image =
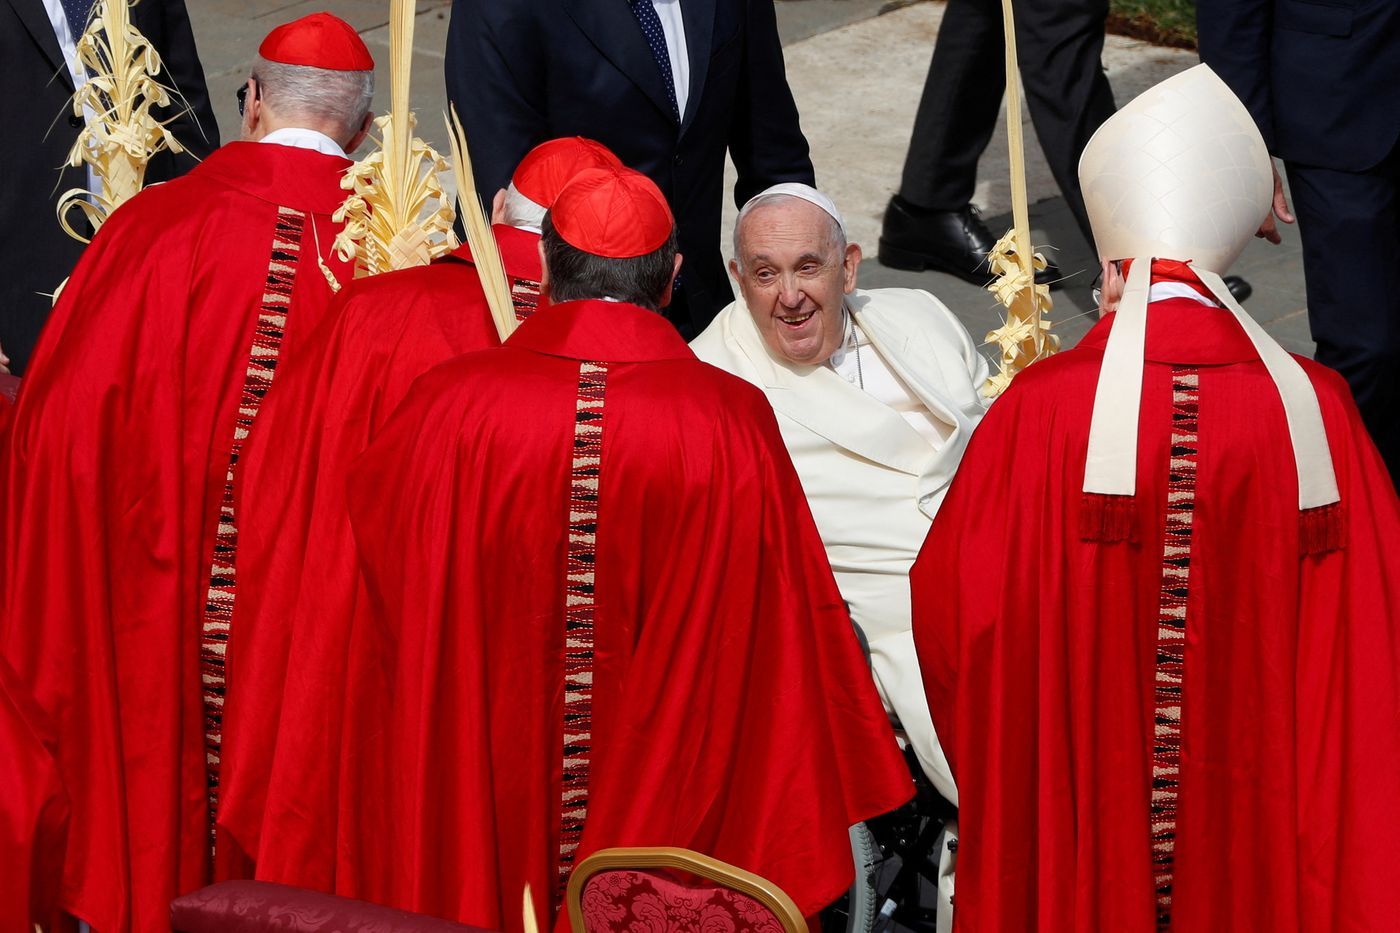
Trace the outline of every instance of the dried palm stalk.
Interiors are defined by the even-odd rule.
[[[1050,332],[1051,323],[1043,315],[1053,307],[1048,288],[1034,284],[1035,271],[1045,268],[1045,259],[1031,251],[1021,112],[1021,91],[1013,13],[1011,0],[1002,0],[1006,51],[1006,79],[1013,221],[1012,230],[1002,237],[987,256],[996,279],[987,287],[1007,309],[1003,325],[987,334],[987,341],[999,347],[998,370],[981,389],[985,396],[994,398],[1004,391],[1018,372],[1036,360],[1054,353],[1059,347],[1059,338]]]
[[[538,933],[538,921],[532,901],[531,897],[530,886],[527,881],[524,887],[523,898],[523,927],[524,933]]]
[[[162,121],[151,112],[156,108],[169,106],[175,93],[155,79],[163,67],[159,54],[147,39],[131,25],[128,0],[99,0],[88,26],[76,44],[78,58],[91,77],[74,94],[72,105],[75,116],[94,115],[79,134],[67,160],[70,167],[89,166],[101,183],[96,193],[79,187],[65,191],[58,201],[59,225],[71,236],[85,244],[89,239],[73,227],[69,218],[74,207],[78,208],[95,231],[116,208],[143,188],[145,169],[152,156],[166,149],[177,153],[185,150],[166,126],[173,116]]]
[[[413,0],[391,0],[390,43],[391,104],[389,113],[374,121],[380,136],[378,148],[348,169],[340,184],[351,193],[334,214],[334,220],[346,223],[333,246],[342,259],[355,262],[357,276],[427,264],[456,246],[452,228],[455,214],[451,199],[443,192],[442,177],[449,169],[446,160],[422,139],[414,136],[415,116],[408,106],[415,9]]]
[[[499,336],[502,342],[511,334],[518,324],[511,296],[512,291],[492,228],[478,195],[464,131],[456,114],[455,107],[451,107],[449,117],[450,140],[459,201],[468,244]]]

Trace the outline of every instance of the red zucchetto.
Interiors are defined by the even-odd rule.
[[[671,234],[674,224],[673,215],[663,195],[653,182],[643,174],[627,168],[588,169],[579,174],[562,189],[550,213],[551,221],[555,229],[564,240],[576,248],[594,255],[617,259],[632,258],[648,254],[660,248]]]
[[[366,71],[374,69],[374,61],[364,42],[350,24],[328,12],[316,12],[275,28],[266,37],[259,48],[259,56],[268,61],[338,71]]]
[[[623,164],[612,151],[600,143],[583,137],[574,136],[548,140],[536,146],[527,153],[512,176],[512,184],[519,193],[533,202],[547,209],[552,205],[560,192],[580,172],[595,168],[619,168]]]

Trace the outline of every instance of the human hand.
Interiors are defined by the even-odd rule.
[[[1276,163],[1273,168],[1274,192],[1270,211],[1256,233],[1256,237],[1263,238],[1274,244],[1281,244],[1281,237],[1278,231],[1276,220],[1288,224],[1295,224],[1295,217],[1290,210]]]

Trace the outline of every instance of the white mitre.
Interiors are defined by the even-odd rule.
[[[1268,150],[1247,109],[1208,66],[1201,64],[1146,90],[1102,125],[1088,143],[1079,163],[1079,177],[1100,258],[1133,261],[1107,344],[1095,396],[1083,491],[1129,497],[1135,494],[1138,425],[1143,378],[1148,290],[1153,258],[1186,261],[1223,307],[1233,312],[1260,355],[1281,395],[1299,476],[1299,509],[1320,507],[1340,500],[1333,465],[1316,392],[1301,366],[1243,311],[1221,278],[1249,242],[1270,210],[1274,174]]]

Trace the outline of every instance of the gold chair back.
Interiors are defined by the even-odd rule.
[[[759,876],[709,856],[687,849],[671,847],[646,847],[642,848],[614,848],[599,850],[582,861],[572,873],[566,890],[566,904],[573,933],[586,933],[582,907],[582,894],[587,883],[592,876],[604,871],[666,869],[678,870],[717,884],[755,899],[770,911],[782,926],[785,933],[808,933],[805,919],[791,898],[778,886]]]

